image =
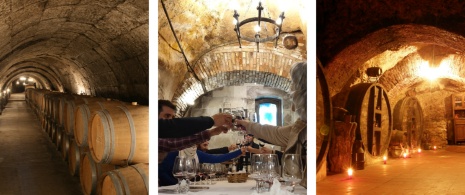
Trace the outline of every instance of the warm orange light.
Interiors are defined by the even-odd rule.
[[[434,146],[434,150],[438,149],[436,148],[438,147]]]
[[[384,165],[385,164],[387,163],[387,156],[383,156]]]
[[[351,168],[349,168],[347,172],[348,172],[348,175],[351,180],[353,173],[353,169]]]
[[[438,67],[431,67],[428,61],[420,61],[418,68],[418,75],[421,77],[429,79],[430,81],[434,81],[438,78],[457,78],[457,76],[453,74],[451,67],[452,60],[448,58],[447,59],[443,59],[440,63]]]
[[[418,153],[421,153],[421,148],[419,148],[418,151]]]
[[[405,151],[403,154],[404,159],[405,158],[407,157],[407,153]]]

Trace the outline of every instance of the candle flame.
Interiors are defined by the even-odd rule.
[[[349,168],[348,171],[347,171],[349,176],[351,177],[353,174],[353,169],[351,168]]]

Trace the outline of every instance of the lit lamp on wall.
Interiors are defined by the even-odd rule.
[[[234,13],[233,17],[234,17],[233,23],[235,26],[234,30],[236,33],[240,48],[242,48],[241,43],[241,39],[251,42],[255,42],[257,46],[257,52],[259,52],[259,43],[271,41],[275,41],[275,47],[276,49],[279,37],[281,33],[281,29],[284,18],[284,12],[283,10],[276,21],[270,18],[262,18],[262,13],[263,9],[261,1],[259,1],[257,8],[258,13],[258,17],[248,18],[244,20],[239,22],[239,15],[236,9],[234,9]],[[253,22],[258,22],[253,28],[255,33],[253,37],[248,37],[241,33],[241,27],[246,24],[250,23]],[[264,37],[262,31],[262,23],[266,30],[266,24],[271,24],[275,29],[275,33],[270,36]]]

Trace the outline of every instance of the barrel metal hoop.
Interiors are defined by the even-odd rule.
[[[116,170],[115,171],[120,179],[124,190],[124,193],[120,193],[123,194],[130,195],[131,193],[130,194],[130,189],[128,185],[128,183],[126,179],[122,173],[120,172],[122,171]],[[123,192],[122,190],[121,192]]]
[[[110,177],[112,182],[114,185],[116,190],[116,194],[123,194],[123,190],[119,179],[118,178],[118,177],[115,172],[118,172],[119,174],[119,170],[113,170],[115,171],[110,171],[108,172],[108,176]]]
[[[95,194],[96,192],[97,182],[93,182],[96,181],[97,181],[98,175],[99,175],[98,172],[95,161],[93,160],[91,155],[89,154],[91,153],[87,153],[86,155],[89,160],[91,168],[91,179],[92,183],[91,190],[91,194]]]
[[[97,103],[100,107],[101,109],[105,109],[105,106],[102,104],[103,103],[98,101]]]
[[[76,173],[80,173],[81,156],[81,152],[79,147],[75,141],[73,143],[74,153],[75,151],[74,155],[75,161],[74,167],[71,168],[75,169],[73,171],[73,175],[76,175]]]
[[[81,114],[83,121],[83,127],[87,130],[85,130],[81,133],[83,134],[82,138],[81,142],[82,141],[81,145],[88,146],[88,120],[90,115],[90,111],[87,105],[84,104],[79,106],[81,108],[82,108]]]
[[[144,182],[147,192],[149,192],[148,177],[144,170],[142,169],[137,165],[132,165],[131,167],[135,168],[136,170],[141,176]]]
[[[104,128],[104,135],[110,135],[108,136],[104,136],[105,138],[104,150],[105,158],[102,158],[103,162],[106,163],[110,163],[113,158],[114,154],[115,142],[114,127],[111,115],[110,114],[107,109],[104,109],[100,111],[102,112],[101,113],[106,116],[103,116],[107,119],[103,121],[107,121],[108,123],[103,122]],[[111,145],[111,146],[109,145],[110,143]]]
[[[129,165],[132,161],[134,156],[134,151],[136,147],[136,136],[135,127],[132,116],[128,109],[126,107],[122,106],[116,106],[118,107],[124,111],[128,119],[129,124],[130,128],[131,138],[131,143],[130,152],[127,160]]]

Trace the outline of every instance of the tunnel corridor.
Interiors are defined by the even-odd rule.
[[[11,95],[8,103],[0,116],[0,175],[2,175],[2,182],[0,182],[0,194],[24,194],[47,195],[57,195],[61,194],[74,195],[82,194],[78,176],[73,177],[68,170],[68,163],[63,160],[50,138],[41,128],[40,121],[31,109],[26,103],[24,93],[15,93]]]

